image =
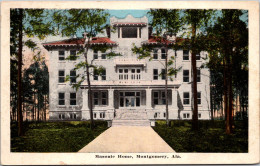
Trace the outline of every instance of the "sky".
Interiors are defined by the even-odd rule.
[[[149,10],[135,10],[131,9],[133,10],[107,10],[107,11],[110,15],[110,17],[112,17],[114,16],[118,18],[124,18],[128,15],[132,15],[134,17],[139,18],[144,16],[148,17],[149,23],[152,19],[153,18],[149,17],[148,11],[149,13]],[[69,37],[53,36],[52,37],[48,37],[46,42],[55,41],[63,39],[67,39]],[[242,21],[246,20],[248,16],[247,15],[243,15],[241,18]],[[77,37],[82,37],[82,35],[81,33],[77,33]],[[106,34],[100,34],[97,36],[106,36]],[[107,24],[109,24],[109,18],[107,21]]]
[[[111,17],[114,16],[118,17],[119,18],[124,18],[128,15],[130,14],[131,15],[134,17],[139,17],[148,16],[147,13],[149,10],[110,10],[108,11]]]

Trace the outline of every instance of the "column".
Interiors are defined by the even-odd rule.
[[[108,108],[106,112],[106,119],[108,120],[112,120],[114,117],[114,110],[115,112],[114,107],[114,89],[108,89]]]
[[[108,92],[109,104],[109,108],[115,109],[114,108],[114,89],[109,89]]]
[[[152,97],[151,99],[152,95],[152,89],[146,89],[146,105],[147,109],[152,109]]]
[[[83,98],[82,103],[82,110],[81,108],[82,114],[82,120],[88,120],[90,119],[90,115],[89,110],[90,112],[89,108],[88,103],[89,105],[88,100],[88,89],[82,89],[82,100]]]
[[[139,33],[139,31],[140,27],[137,27],[137,38],[140,38]]]
[[[122,38],[122,27],[119,28],[120,34],[120,38]]]
[[[89,108],[88,103],[89,105],[88,100],[88,89],[82,89],[82,99],[83,97],[82,105],[82,110],[89,110]]]
[[[177,89],[172,89],[172,108],[174,109],[178,109],[178,100],[177,102],[178,99],[178,95],[177,97],[178,93]]]

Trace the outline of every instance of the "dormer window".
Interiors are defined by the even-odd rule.
[[[138,31],[137,27],[122,27],[122,38],[137,38],[137,29]]]

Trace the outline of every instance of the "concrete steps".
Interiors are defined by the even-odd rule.
[[[119,126],[150,126],[150,121],[148,120],[113,120],[112,123],[112,127]]]
[[[147,113],[145,111],[139,110],[117,110],[116,112],[116,116],[113,120],[112,123],[112,127],[115,126],[150,126],[150,121],[148,120]]]
[[[116,111],[116,117],[113,119],[122,120],[146,120],[148,119],[147,114],[145,111],[140,111],[124,110],[119,110],[121,111]]]

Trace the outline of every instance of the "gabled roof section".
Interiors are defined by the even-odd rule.
[[[138,27],[142,26],[142,27],[147,25],[147,23],[141,22],[116,22],[112,24],[115,26],[138,26]]]
[[[51,42],[45,43],[43,43],[43,46],[75,46],[79,45],[83,46],[84,44],[84,39],[82,38],[74,38],[65,40]],[[104,37],[93,37],[91,41],[90,42],[91,45],[100,45],[104,44],[113,45],[117,45],[117,43],[113,41],[110,40],[110,38]]]

